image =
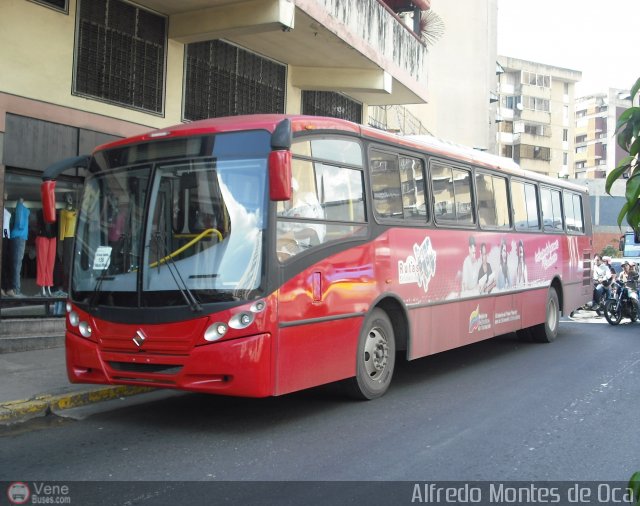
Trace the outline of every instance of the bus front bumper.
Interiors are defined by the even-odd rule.
[[[252,397],[265,397],[273,394],[271,367],[271,335],[266,333],[194,347],[188,353],[183,355],[136,352],[125,352],[101,350],[97,343],[66,331],[66,361],[69,380],[73,383],[115,384],[171,388],[205,393]]]

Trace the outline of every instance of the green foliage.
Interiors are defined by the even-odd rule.
[[[634,473],[629,482],[628,488],[632,490],[633,495],[632,500],[632,504],[636,506],[640,506],[640,471],[635,473]]]
[[[629,154],[619,164],[616,168],[611,171],[607,177],[605,189],[609,195],[612,186],[615,181],[624,175],[628,175],[625,194],[626,201],[618,215],[618,224],[620,228],[626,216],[627,223],[636,231],[640,231],[640,161],[638,155],[640,151],[640,107],[632,106],[624,111],[618,119],[616,127],[616,138],[618,145]],[[631,97],[632,105],[640,89],[640,77],[631,89]]]
[[[640,233],[640,156],[638,156],[640,152],[640,107],[634,107],[633,103],[640,88],[640,77],[630,90],[632,106],[625,110],[618,119],[616,127],[616,138],[618,145],[628,154],[607,177],[605,189],[609,195],[613,183],[625,174],[628,176],[625,194],[626,201],[618,216],[618,223],[620,227],[626,215],[627,223],[633,228],[636,233]],[[640,506],[640,470],[632,475],[628,485],[633,494],[632,505]]]
[[[620,253],[618,249],[610,245],[608,245],[601,251],[601,256],[604,256],[617,257]]]

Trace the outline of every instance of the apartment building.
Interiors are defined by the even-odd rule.
[[[512,158],[523,168],[554,177],[574,178],[574,148],[575,128],[574,115],[575,83],[581,79],[582,72],[504,56],[498,56],[498,62],[504,71],[499,77],[499,123],[497,141],[498,154]]]
[[[618,146],[615,139],[616,122],[624,110],[631,107],[630,91],[611,88],[608,91],[577,98],[575,109],[575,174],[577,178],[594,179],[605,178],[610,171],[628,154]]]
[[[397,13],[411,9],[418,15],[429,8],[429,0],[139,0],[2,0],[0,23],[0,193],[6,195],[4,205],[14,216],[18,200],[30,210],[30,230],[22,263],[23,293],[37,292],[34,238],[40,204],[39,186],[42,170],[55,161],[91,151],[97,144],[171,125],[209,117],[254,113],[297,113],[335,116],[366,124],[369,106],[424,103],[427,99],[427,48],[416,28],[403,23]],[[58,177],[57,198],[60,209],[68,199],[77,203],[84,172],[75,170]],[[8,277],[2,274],[3,288]],[[2,239],[4,251],[9,241]]]

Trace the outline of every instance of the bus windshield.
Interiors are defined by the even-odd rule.
[[[93,305],[153,307],[186,305],[260,297],[263,275],[263,245],[267,205],[267,156],[240,157],[231,150],[218,149],[221,156],[166,159],[100,171],[86,180],[76,235],[71,299]]]

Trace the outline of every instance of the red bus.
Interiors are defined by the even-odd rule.
[[[42,190],[46,219],[55,220],[55,176],[69,167],[84,167],[87,174],[77,222],[67,312],[66,349],[68,376],[72,382],[153,386],[239,396],[274,396],[341,380],[354,396],[369,399],[383,395],[390,383],[397,355],[412,360],[510,332],[549,343],[557,337],[560,313],[568,313],[591,299],[590,262],[592,244],[589,202],[584,187],[523,171],[513,161],[432,139],[409,139],[333,118],[275,115],[256,115],[212,119],[171,127],[98,147],[93,154],[59,162],[44,171]]]

